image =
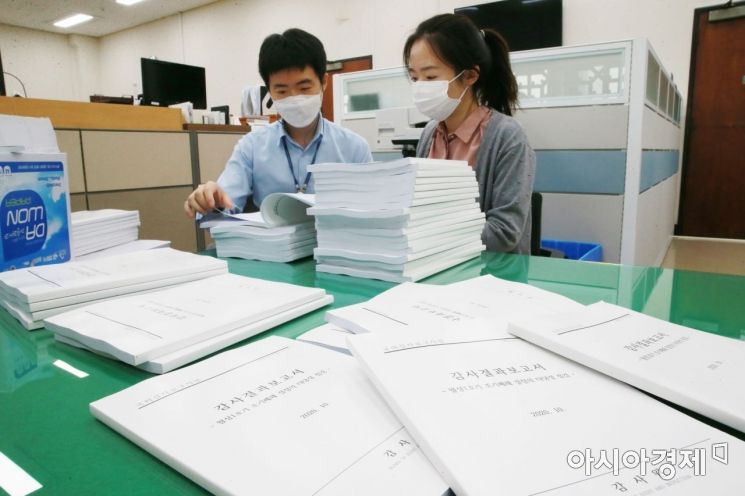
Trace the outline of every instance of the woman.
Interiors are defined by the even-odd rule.
[[[511,116],[517,101],[517,85],[510,66],[508,45],[497,32],[489,29],[479,30],[467,17],[451,14],[441,14],[422,22],[407,40],[404,49],[404,60],[411,78],[414,102],[420,112],[433,120],[425,127],[417,149],[417,157],[466,160],[475,170],[479,186],[480,206],[487,216],[482,238],[488,250],[529,254],[531,223],[530,205],[535,169],[535,156],[521,127]]]

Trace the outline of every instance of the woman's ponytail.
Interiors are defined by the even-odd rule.
[[[508,44],[505,40],[497,31],[490,29],[482,30],[484,41],[490,54],[491,64],[487,71],[482,71],[480,77],[475,86],[482,104],[493,108],[506,115],[512,115],[517,106],[518,96],[518,89],[516,80],[511,67]]]

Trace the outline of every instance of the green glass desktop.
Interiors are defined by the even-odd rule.
[[[89,403],[152,376],[134,367],[56,342],[49,330],[27,331],[6,312],[0,309],[0,453],[8,457],[43,486],[33,494],[45,495],[70,494],[200,494],[206,491],[96,420],[89,412]],[[635,267],[506,254],[484,253],[479,257],[423,280],[427,283],[446,284],[487,274],[553,291],[585,304],[604,300],[679,324],[737,339],[745,339],[745,277],[644,267]],[[392,287],[393,283],[317,273],[312,258],[286,264],[229,259],[230,272],[248,276],[323,288],[335,297],[333,308],[360,302]],[[293,338],[321,324],[326,307],[289,322],[235,346],[273,334]],[[67,364],[89,375],[81,379],[58,366]]]

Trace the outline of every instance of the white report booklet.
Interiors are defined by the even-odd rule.
[[[87,261],[76,261],[62,264],[32,267],[8,272],[0,274],[0,289],[4,295],[17,301],[26,304],[71,296],[78,296],[84,301],[97,298],[97,292],[113,288],[192,274],[194,279],[200,278],[199,273],[219,270],[227,273],[227,262],[212,257],[193,254],[168,248],[141,251]],[[78,301],[69,301],[65,304],[72,304]]]
[[[316,345],[325,347],[331,350],[349,354],[346,338],[352,333],[340,327],[329,324],[324,324],[297,336],[297,340]]]
[[[413,327],[428,325],[434,329],[455,323],[464,324],[478,319],[502,321],[528,312],[534,315],[551,315],[583,308],[581,304],[563,296],[525,284],[508,281],[488,275],[448,285],[402,283],[365,302],[331,310],[326,313],[325,319],[329,322],[355,333],[376,332],[401,332]]]
[[[547,319],[527,318],[519,319],[511,323],[509,331],[522,338],[568,358],[741,431],[745,433],[745,341],[724,337],[674,324],[604,302],[600,302],[556,318]]]
[[[431,461],[458,496],[612,496],[618,494],[688,496],[745,494],[745,443],[669,407],[627,385],[507,334],[505,324],[471,322],[467,325],[457,324],[444,331],[429,327],[400,332],[377,331],[347,338],[354,356],[359,359],[363,369]],[[689,465],[695,455],[697,463]]]
[[[479,240],[474,243],[459,246],[437,254],[421,259],[416,268],[408,269],[405,265],[384,269],[377,267],[351,267],[349,263],[342,265],[333,264],[326,261],[321,257],[317,257],[316,271],[330,273],[347,275],[366,278],[377,279],[393,282],[417,281],[424,278],[479,256],[481,252],[485,250],[485,246]]]
[[[128,295],[141,294],[160,290],[180,284],[194,281],[196,275],[206,278],[223,274],[225,270],[216,270],[208,272],[200,272],[196,274],[190,274],[172,278],[166,278],[154,281],[105,290],[98,291],[94,293],[96,299],[92,301],[86,298],[86,301],[81,301],[81,296],[74,296],[42,301],[28,305],[22,305],[16,301],[0,298],[0,304],[28,330],[44,328],[44,319],[85,306],[90,305],[94,302],[101,302]],[[69,300],[75,302],[68,304]]]
[[[309,165],[309,171],[313,173],[316,183],[321,182],[322,178],[339,176],[344,177],[366,177],[379,175],[385,177],[392,175],[414,173],[418,176],[426,176],[426,172],[439,176],[456,177],[475,177],[474,172],[465,161],[411,157],[407,157],[383,162],[373,162],[365,164],[347,163],[322,163]]]
[[[246,277],[233,274],[224,274],[210,278],[155,292],[116,299],[90,305],[45,319],[47,329],[132,365],[139,365],[163,355],[270,317],[325,296],[325,290]]]
[[[412,227],[424,225],[429,225],[437,220],[459,216],[468,211],[480,211],[478,204],[472,199],[413,207],[389,209],[385,210],[365,210],[339,207],[329,208],[310,207],[307,211],[310,215],[315,215],[317,228],[381,228]]]
[[[91,412],[98,419],[211,492],[221,495],[247,494],[287,496],[412,495],[441,495],[449,489],[403,427],[379,396],[351,357],[302,342],[272,336],[163,376],[149,379],[91,404]]]
[[[135,210],[107,209],[99,209],[97,210],[84,210],[71,213],[71,221],[73,229],[77,231],[89,226],[106,225],[117,223],[128,223],[133,220],[139,226],[139,211]]]
[[[170,247],[171,242],[167,240],[138,239],[134,241],[104,249],[81,256],[76,256],[75,260],[90,260],[133,252]]]
[[[201,341],[169,353],[158,356],[138,365],[137,368],[156,374],[164,374],[220,350],[246,339],[327,305],[333,303],[333,296],[327,295],[310,302],[273,315],[269,317]],[[90,351],[109,358],[116,358],[99,350],[91,349],[85,345],[73,339],[57,333],[54,338],[59,342]]]
[[[309,218],[306,212],[307,208],[315,204],[315,194],[278,192],[270,194],[263,200],[259,212],[245,213],[232,213],[221,211],[215,211],[200,217],[197,222],[201,228],[209,228],[231,226],[253,226],[266,228],[299,224],[308,222]]]

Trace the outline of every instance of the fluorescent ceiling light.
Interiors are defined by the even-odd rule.
[[[116,0],[117,3],[120,4],[127,6],[129,6],[140,2],[144,0]]]
[[[86,14],[78,13],[63,19],[54,22],[54,26],[62,28],[67,28],[89,21],[94,17]]]

